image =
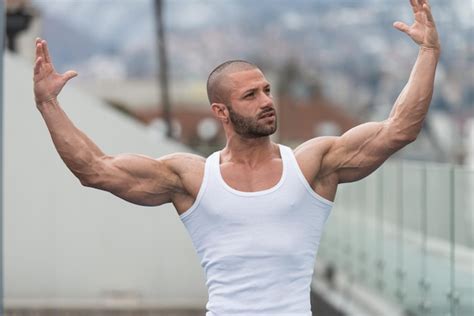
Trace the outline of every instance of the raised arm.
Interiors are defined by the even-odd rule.
[[[302,145],[299,150],[309,153],[313,152],[320,157],[321,164],[316,166],[318,179],[331,175],[339,183],[355,181],[368,175],[376,169],[390,156],[398,150],[415,140],[421,129],[432,98],[435,73],[440,53],[440,47],[437,30],[427,0],[410,0],[414,13],[415,21],[410,27],[401,22],[394,23],[394,27],[410,36],[419,46],[418,56],[407,83],[396,101],[389,117],[385,121],[362,124],[346,132],[340,137],[331,137],[311,140]]]
[[[67,81],[76,76],[77,72],[71,71],[59,75],[54,69],[48,50],[46,41],[37,39],[36,44],[36,60],[34,68],[34,89],[36,105],[45,121],[59,155],[67,166],[83,185],[107,191],[132,203],[149,206],[172,202],[176,199],[183,200],[183,196],[187,195],[190,188],[186,180],[194,163],[199,163],[200,159],[196,156],[188,154],[174,154],[158,159],[153,159],[142,155],[128,154],[109,156],[103,153],[85,134],[75,127],[58,103],[57,97]]]

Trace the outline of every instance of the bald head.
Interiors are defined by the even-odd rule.
[[[210,103],[222,103],[227,104],[229,97],[228,84],[226,79],[228,75],[232,73],[237,72],[248,70],[258,69],[257,66],[249,62],[242,60],[231,60],[223,63],[216,67],[210,74],[207,81],[207,90],[208,98]]]

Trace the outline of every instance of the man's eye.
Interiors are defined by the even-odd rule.
[[[247,94],[246,93],[245,98],[252,97],[254,94],[254,92],[252,92]]]

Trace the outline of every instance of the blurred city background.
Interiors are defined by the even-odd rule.
[[[1,24],[5,24],[3,70],[3,229],[4,305],[7,315],[203,315],[207,298],[205,279],[189,237],[171,205],[150,209],[129,204],[103,192],[84,188],[65,167],[55,151],[45,125],[34,104],[31,81],[35,36],[46,38],[57,71],[76,70],[80,75],[67,85],[59,100],[72,121],[109,154],[133,152],[159,157],[169,152],[184,151],[207,155],[225,145],[224,131],[211,114],[205,88],[208,75],[213,68],[227,59],[246,59],[260,66],[270,81],[279,114],[279,129],[272,140],[294,147],[312,137],[341,134],[359,123],[385,119],[406,82],[419,48],[404,34],[392,28],[393,21],[413,22],[409,0],[223,0],[4,0]],[[474,0],[430,0],[443,47],[432,104],[420,136],[369,177],[357,183],[341,185],[318,254],[311,291],[313,315],[474,315]]]

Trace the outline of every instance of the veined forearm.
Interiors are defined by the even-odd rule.
[[[94,172],[92,166],[96,159],[105,155],[84,133],[77,129],[60,106],[56,99],[51,100],[37,105],[38,109],[42,115],[45,121],[57,151],[62,159],[70,170],[82,181],[87,179]]]
[[[440,53],[439,49],[427,49],[422,47],[419,52],[418,57],[410,75],[408,82],[397,99],[389,117],[392,122],[397,129],[397,133],[401,133],[409,139],[414,139],[420,131],[425,117],[432,99],[436,68],[439,58]]]

